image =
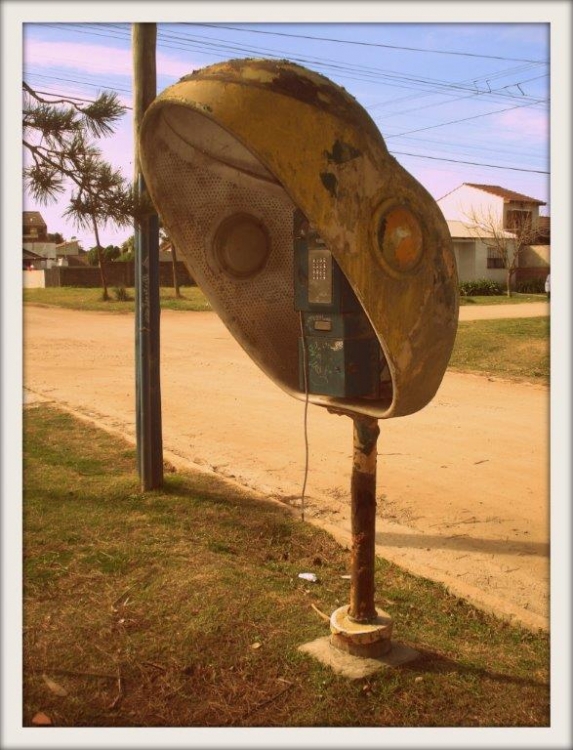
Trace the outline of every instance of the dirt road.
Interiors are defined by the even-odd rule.
[[[460,307],[459,316],[459,320],[463,321],[468,320],[537,317],[549,315],[550,304],[545,301],[539,302],[504,305],[465,305]]]
[[[380,422],[377,541],[379,554],[411,571],[445,584],[450,590],[483,608],[535,628],[547,628],[549,579],[548,446],[549,393],[547,387],[510,383],[478,376],[448,373],[434,401],[416,415]],[[161,325],[163,430],[165,457],[176,465],[191,465],[226,476],[269,497],[299,506],[304,470],[303,404],[282,392],[251,362],[214,313],[163,312]],[[134,317],[27,306],[24,313],[24,384],[28,398],[37,396],[54,401],[134,441]],[[345,544],[349,539],[349,495],[352,443],[352,421],[312,405],[307,416],[310,456],[306,506],[306,518],[328,529]]]

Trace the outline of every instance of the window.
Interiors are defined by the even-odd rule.
[[[508,210],[506,214],[506,229],[513,231],[517,231],[526,230],[532,226],[532,212],[529,210]]]
[[[496,248],[488,245],[487,256],[487,269],[501,269],[505,268],[505,261],[503,256],[501,252]]]

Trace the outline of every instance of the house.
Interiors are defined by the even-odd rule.
[[[509,252],[511,256],[512,241],[524,226],[532,227],[537,231],[532,239],[536,242],[524,248],[520,253],[513,284],[539,278],[544,279],[549,271],[550,248],[549,244],[550,230],[549,217],[539,216],[539,208],[547,204],[537,199],[496,185],[465,183],[437,201],[448,224],[452,238],[460,282],[486,278],[505,285],[507,278],[505,263],[496,247],[495,235],[508,241]],[[478,222],[485,225],[478,229]]]
[[[61,267],[78,266],[88,266],[88,253],[83,251],[80,246],[79,242],[75,237],[70,240],[61,242],[56,245],[56,251],[57,265]]]
[[[488,244],[488,240],[493,240],[493,236],[468,224],[461,221],[446,219],[453,242],[453,248],[457,266],[459,282],[472,281],[479,279],[489,279],[502,285],[506,283],[507,273],[502,260],[492,244]],[[509,232],[501,231],[502,236],[510,240],[515,236]]]
[[[36,211],[23,211],[23,242],[29,244],[39,242],[45,243],[48,241],[47,230],[47,226],[40,212]]]
[[[56,254],[58,258],[70,256],[74,256],[78,255],[80,251],[79,242],[76,238],[71,240],[62,242],[56,245]]]
[[[41,264],[44,260],[43,256],[40,255],[24,248],[23,251],[23,270],[32,270],[41,268]]]
[[[47,230],[47,226],[40,212],[36,211],[23,211],[23,251],[34,254],[38,261],[33,263],[36,269],[51,268],[56,262],[56,243],[49,240],[49,236]]]

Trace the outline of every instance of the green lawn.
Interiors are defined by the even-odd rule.
[[[133,312],[135,291],[132,287],[125,290],[130,298],[128,301],[117,301],[114,287],[109,289],[111,298],[108,302],[101,299],[101,289],[97,288],[69,287],[52,287],[43,289],[23,289],[23,296],[24,302],[82,310],[94,310],[120,312]],[[211,309],[209,304],[201,290],[197,287],[181,287],[182,299],[177,299],[172,288],[163,286],[160,290],[160,304],[164,308],[194,311]],[[460,305],[499,305],[546,301],[546,295],[538,294],[514,294],[511,298],[505,295],[497,296],[460,297]]]
[[[301,521],[284,508],[258,499],[210,474],[167,473],[164,490],[142,493],[136,473],[134,450],[124,442],[45,404],[25,409],[24,464],[24,586],[23,725],[28,728],[40,711],[57,727],[549,727],[549,636],[510,625],[447,593],[444,587],[408,574],[382,559],[376,562],[376,602],[394,618],[395,639],[418,650],[419,660],[361,679],[348,681],[297,649],[300,645],[329,633],[328,625],[317,611],[327,614],[348,601],[350,553],[325,532]],[[316,571],[319,582],[310,584],[297,577],[303,571]]]
[[[448,367],[455,371],[470,372],[510,379],[548,384],[550,371],[549,333],[550,329],[549,317],[537,317],[493,320],[463,321],[459,323],[454,349]]]
[[[78,310],[99,311],[122,313],[133,313],[135,308],[134,300],[136,291],[132,288],[124,289],[129,299],[122,301],[117,300],[118,293],[112,286],[109,290],[110,300],[106,301],[102,300],[102,290],[98,288],[72,287],[51,287],[42,289],[28,288],[23,289],[23,302]],[[195,286],[186,286],[180,288],[181,298],[176,298],[173,288],[161,287],[160,292],[160,304],[162,309],[169,309],[187,311],[201,311],[210,310],[211,306],[199,288]]]

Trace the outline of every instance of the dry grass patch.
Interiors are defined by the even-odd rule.
[[[548,638],[510,626],[447,594],[442,587],[409,575],[381,559],[377,564],[377,597],[395,619],[397,639],[422,652],[417,662],[356,681],[343,679],[298,650],[299,645],[328,633],[328,626],[312,606],[328,614],[348,600],[349,551],[340,547],[329,535],[293,517],[287,509],[261,501],[210,475],[170,473],[163,491],[140,493],[132,449],[114,438],[47,406],[26,411],[24,526],[24,726],[29,726],[37,712],[44,712],[56,726],[68,727],[427,726],[549,726]],[[320,582],[312,584],[298,578],[300,571],[316,571]]]

